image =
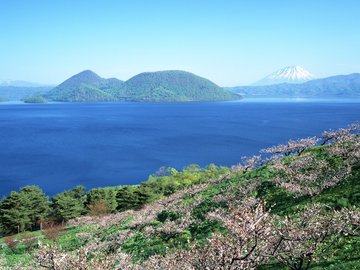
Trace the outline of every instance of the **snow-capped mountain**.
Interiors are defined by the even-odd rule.
[[[276,71],[257,82],[253,85],[269,85],[285,83],[302,83],[311,80],[315,79],[315,78],[310,72],[299,66],[288,66]]]

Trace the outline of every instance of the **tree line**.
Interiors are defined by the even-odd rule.
[[[100,215],[129,210],[136,210],[141,209],[144,205],[169,195],[188,186],[199,183],[207,179],[216,178],[230,170],[225,167],[218,166],[211,164],[204,168],[200,168],[198,165],[192,164],[180,171],[173,168],[161,168],[146,181],[138,185],[97,188],[91,189],[87,193],[84,186],[78,186],[55,195],[50,198],[37,186],[26,186],[17,191],[13,191],[7,196],[0,201],[0,235],[4,236],[29,230],[36,230],[41,229],[45,223],[64,223],[71,219],[84,215]]]

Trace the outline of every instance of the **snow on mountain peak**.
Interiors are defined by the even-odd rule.
[[[310,72],[299,66],[287,66],[272,73],[254,84],[257,85],[268,85],[284,83],[300,83],[312,80],[315,78]]]

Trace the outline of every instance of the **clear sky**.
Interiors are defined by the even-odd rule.
[[[56,84],[85,69],[91,69],[103,77],[115,77],[125,80],[141,72],[174,69],[186,70],[207,78],[222,86],[231,86],[251,83],[280,68],[290,65],[300,65],[319,77],[360,72],[360,0],[354,0],[188,0],[22,0],[0,0],[0,80],[23,80]]]

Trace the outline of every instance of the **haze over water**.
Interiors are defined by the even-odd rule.
[[[360,103],[322,102],[276,102],[270,103],[241,101],[236,102],[202,103],[104,103],[82,104],[0,104],[0,195],[4,195],[25,185],[39,185],[47,194],[52,195],[80,184],[90,188],[104,186],[139,183],[163,166],[168,166],[180,169],[192,163],[204,166],[210,163],[229,166],[238,163],[241,156],[257,154],[259,150],[292,139],[318,135],[324,130],[343,127],[360,119]]]

